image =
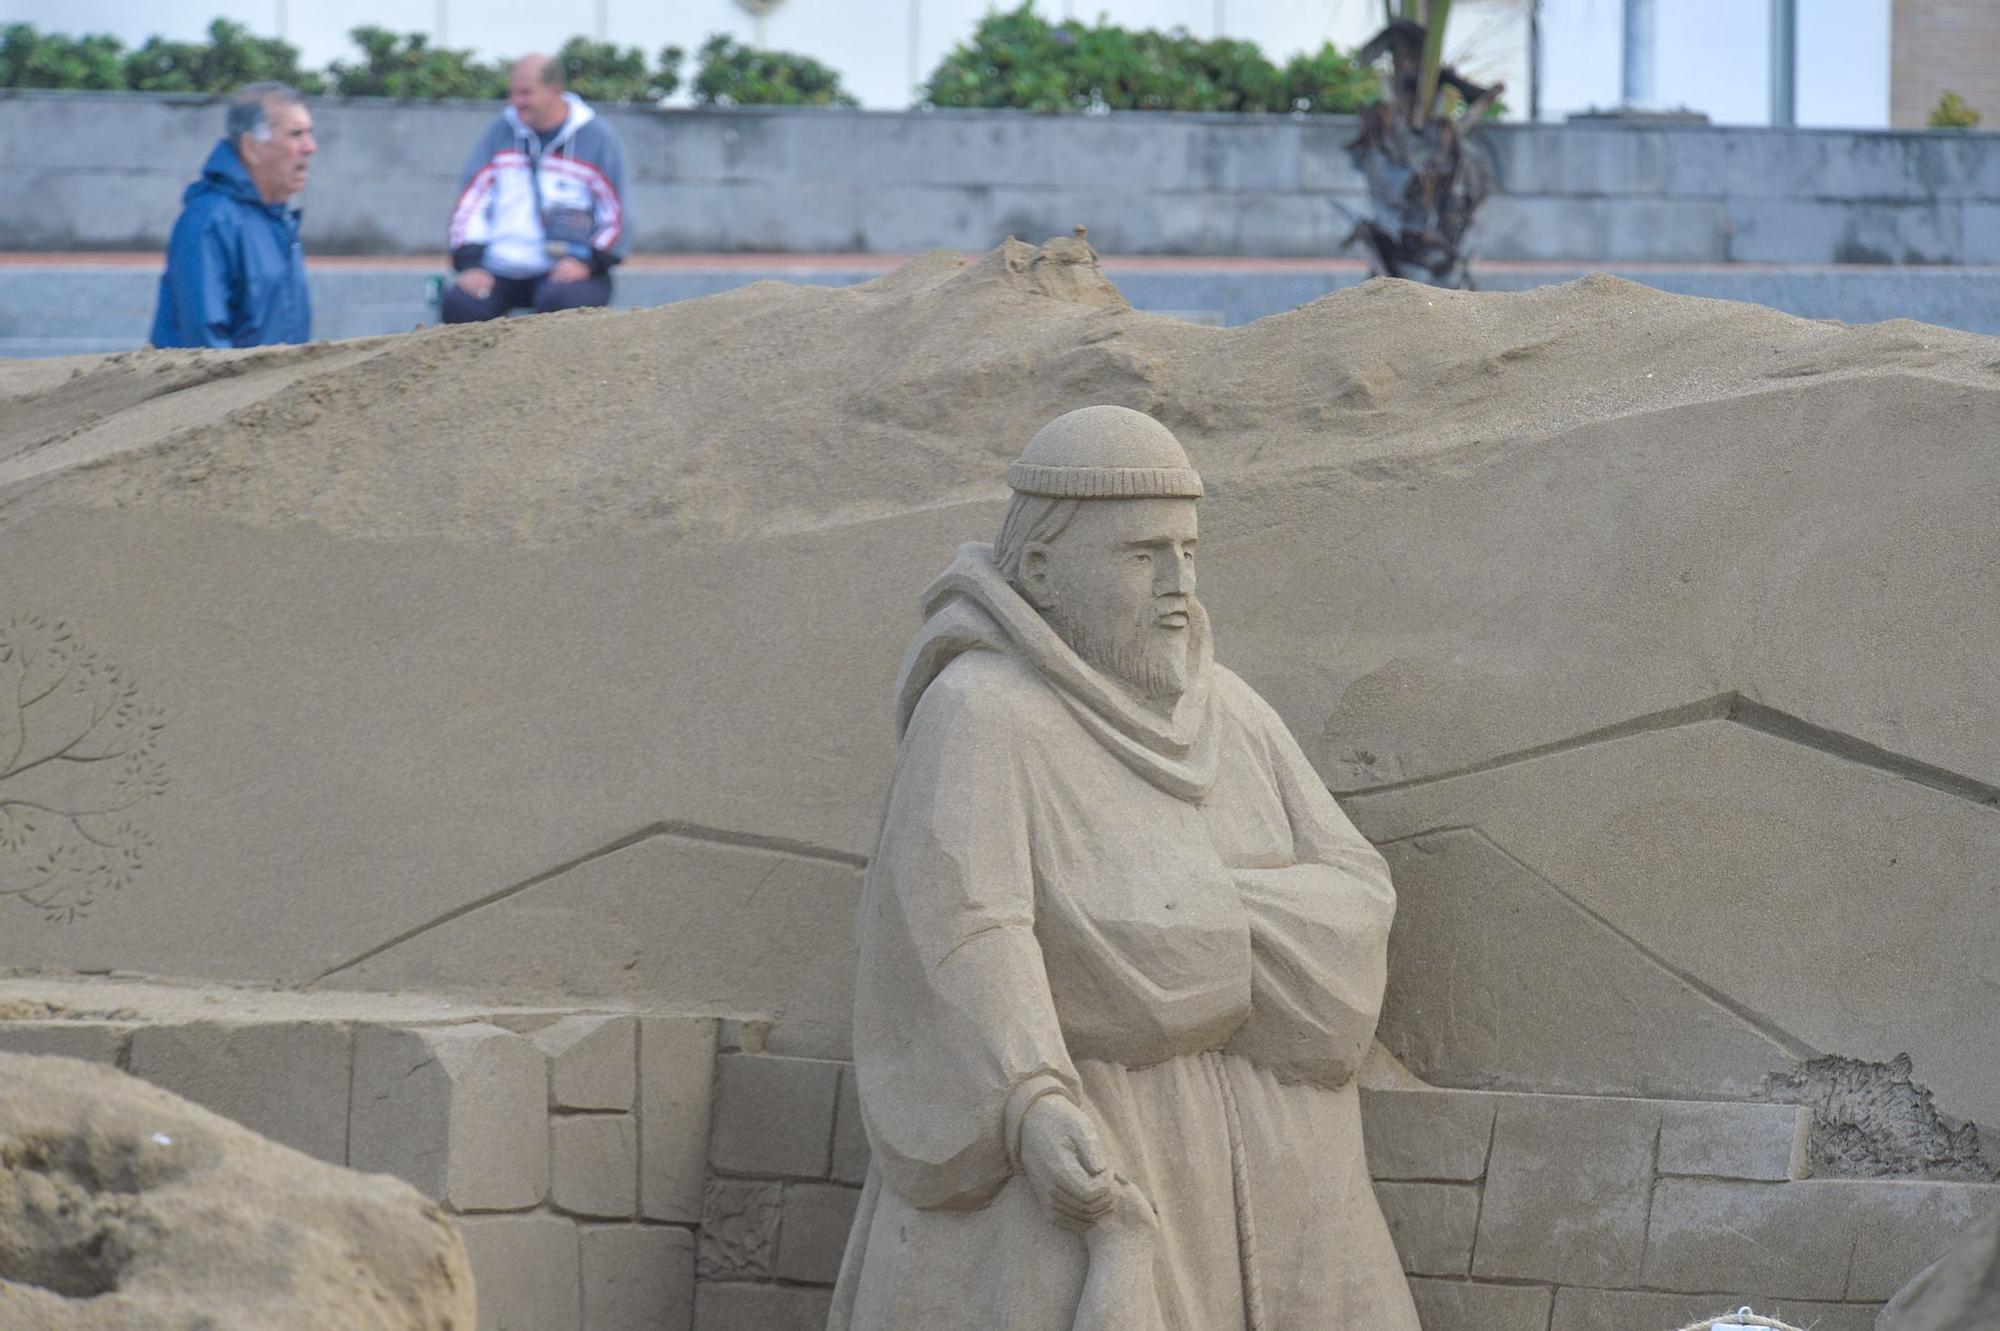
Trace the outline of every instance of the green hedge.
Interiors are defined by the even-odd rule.
[[[1379,80],[1373,71],[1328,43],[1318,53],[1298,55],[1280,69],[1252,43],[1226,39],[1200,40],[1183,29],[1134,31],[1103,23],[1092,26],[1073,20],[1050,24],[1025,3],[1017,11],[988,13],[968,41],[948,53],[922,90],[922,100],[935,106],[1009,108],[1039,111],[1144,110],[1251,112],[1350,112],[1379,96]]]
[[[286,82],[308,93],[424,100],[451,98],[494,100],[506,97],[510,61],[480,61],[470,51],[431,46],[424,34],[399,34],[371,25],[351,30],[357,58],[336,60],[324,71],[301,69],[296,48],[280,40],[253,36],[241,25],[219,18],[210,24],[206,43],[170,42],[156,36],[129,53],[118,39],[102,33],[75,38],[41,33],[26,23],[0,28],[0,88],[225,93],[257,80]],[[703,46],[693,84],[697,102],[729,104],[854,104],[835,72],[811,58],[743,47],[720,35]],[[641,50],[574,36],[556,52],[568,87],[590,101],[654,103],[681,87],[684,50],[669,45],[650,62]]]
[[[207,43],[171,42],[156,36],[129,53],[117,38],[100,34],[76,38],[38,33],[31,25],[18,23],[0,29],[0,87],[33,88],[197,92],[225,91],[250,82],[272,80],[291,83],[310,93],[324,90],[320,75],[298,68],[296,49],[280,41],[255,37],[241,25],[219,18],[210,23]]]
[[[1017,10],[989,12],[968,40],[949,52],[920,91],[920,104],[1065,112],[1115,109],[1264,112],[1350,112],[1380,96],[1376,72],[1329,44],[1277,66],[1249,41],[1196,39],[1185,30],[1129,30],[1105,23],[1047,22],[1025,2]],[[209,24],[207,42],[170,42],[156,36],[131,52],[111,35],[63,36],[16,23],[0,30],[0,87],[225,93],[255,80],[285,81],[308,93],[424,100],[441,98],[500,99],[506,95],[508,62],[480,61],[470,51],[432,46],[426,37],[365,25],[349,32],[358,53],[318,71],[299,68],[297,49],[278,39],[255,37],[242,25],[220,18]],[[835,71],[808,56],[754,49],[717,34],[701,47],[690,86],[696,103],[715,105],[856,105]],[[656,103],[682,87],[683,49],[669,45],[650,61],[640,49],[574,37],[557,52],[569,87],[590,101]]]

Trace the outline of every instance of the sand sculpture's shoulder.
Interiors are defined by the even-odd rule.
[[[1223,713],[1252,733],[1262,734],[1272,730],[1286,731],[1285,723],[1272,706],[1237,674],[1219,663],[1213,666],[1215,698]]]
[[[910,728],[911,735],[943,729],[995,739],[1035,724],[1045,711],[1062,709],[1059,700],[1032,664],[1013,653],[987,648],[974,648],[955,657],[927,687],[915,711]]]

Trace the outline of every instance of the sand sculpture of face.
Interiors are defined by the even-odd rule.
[[[1075,512],[1052,541],[1029,541],[1022,550],[1019,588],[1081,658],[1120,679],[1146,698],[1169,703],[1185,690],[1188,673],[1190,613],[1195,591],[1196,500],[1189,498],[1075,500]]]
[[[1196,502],[1204,489],[1185,452],[1166,426],[1140,412],[1103,404],[1067,412],[1039,430],[1007,475],[1016,497],[993,552],[1000,572],[1086,663],[1124,683],[1157,708],[1170,711],[1189,685],[1191,640],[1197,636],[1194,555],[1197,533]]]

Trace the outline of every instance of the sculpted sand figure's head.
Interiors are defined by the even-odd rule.
[[[1066,413],[1040,430],[1007,475],[1016,495],[994,549],[1002,574],[1080,657],[1156,703],[1170,705],[1187,687],[1195,585],[1196,503],[1203,483],[1172,433],[1152,418],[1125,407],[1095,406]]]

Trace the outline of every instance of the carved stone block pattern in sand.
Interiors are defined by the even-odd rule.
[[[97,903],[129,886],[144,869],[152,841],[143,819],[143,806],[168,789],[168,771],[158,747],[166,726],[163,710],[147,703],[130,672],[89,650],[70,623],[37,613],[19,612],[0,620],[0,913],[18,905],[38,912],[50,923],[66,923],[88,914]]]

